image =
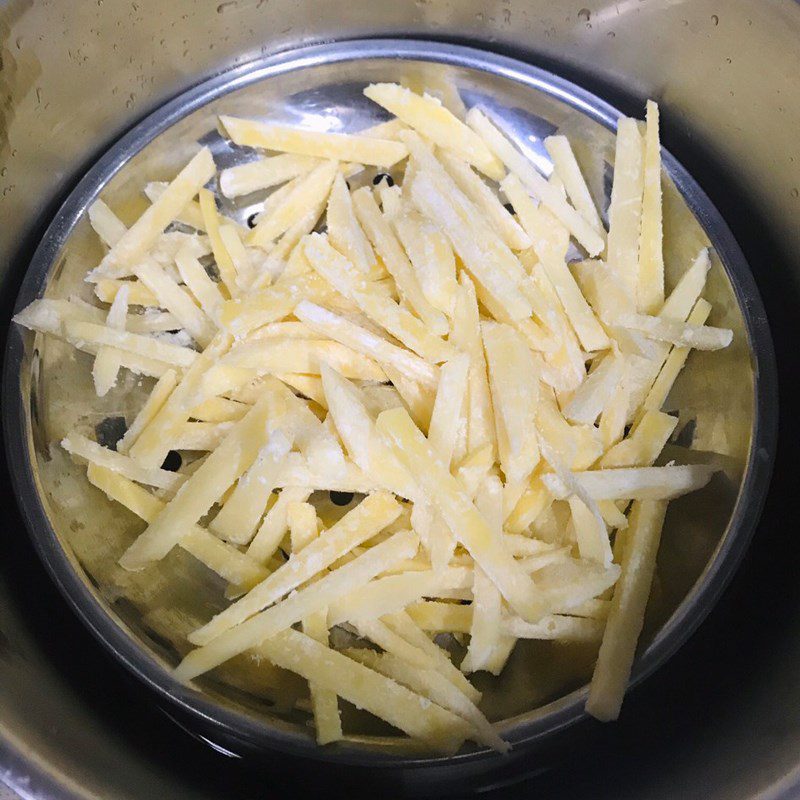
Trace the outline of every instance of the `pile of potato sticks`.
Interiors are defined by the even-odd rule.
[[[646,126],[624,117],[619,123],[607,231],[567,138],[553,135],[544,142],[554,168],[546,178],[486,113],[393,84],[372,84],[363,92],[392,117],[360,133],[328,133],[224,116],[219,123],[233,145],[251,149],[253,160],[218,172],[209,149],[201,149],[170,183],[143,187],[152,204],[129,228],[99,199],[89,209],[90,222],[108,250],[88,277],[99,305],[77,299],[38,299],[15,317],[22,326],[62,338],[91,356],[97,396],[106,395],[123,368],[156,379],[149,397],[118,440],[100,443],[75,430],[61,444],[87,466],[89,481],[147,523],[119,563],[139,571],[181,546],[227,582],[230,605],[189,636],[193,649],[175,670],[187,682],[244,653],[306,678],[319,743],[342,739],[339,698],[369,711],[434,750],[452,754],[468,739],[503,751],[508,748],[479,709],[480,694],[465,676],[482,670],[499,675],[519,639],[596,642],[600,649],[586,709],[601,720],[618,715],[644,616],[668,500],[706,485],[713,471],[707,466],[655,465],[678,420],[660,410],[692,348],[710,350],[728,346],[732,332],[705,325],[712,308],[702,297],[710,260],[703,250],[665,298],[658,107],[648,102]],[[229,199],[260,192],[267,197],[249,229],[220,214],[209,185]],[[352,493],[357,497],[340,520],[324,527],[311,501],[318,492]],[[467,645],[459,666],[433,638],[446,632]],[[335,649],[328,634],[338,626],[358,645]],[[170,450],[185,456],[177,472],[163,467]]]

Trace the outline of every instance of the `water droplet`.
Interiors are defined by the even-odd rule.
[[[609,31],[608,33],[607,31],[607,36],[610,38],[615,38],[616,35],[614,31]]]
[[[730,64],[732,63],[732,59],[730,58],[726,58],[726,63]]]
[[[591,12],[588,8],[583,8],[579,10],[577,15],[579,20],[586,22],[590,20],[591,16]]]
[[[5,177],[7,173],[7,167],[2,167],[4,168],[0,169],[0,177]]]
[[[791,196],[795,198],[796,198],[800,197],[800,190],[796,187],[791,190]]]
[[[711,16],[711,21],[712,23],[715,27],[719,25],[719,16],[715,14]]]
[[[682,24],[684,27],[688,27],[689,23],[690,22],[686,19],[684,19],[682,20]]]
[[[222,3],[217,6],[216,11],[218,14],[222,14],[231,9],[235,7],[237,4],[236,0],[230,0]]]

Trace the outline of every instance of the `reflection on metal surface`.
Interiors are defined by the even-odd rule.
[[[173,175],[203,140],[228,162],[251,157],[245,150],[233,149],[216,134],[216,113],[286,121],[307,120],[327,128],[333,119],[347,131],[374,124],[377,112],[363,99],[362,87],[372,81],[407,79],[410,66],[415,81],[455,87],[467,106],[484,105],[515,140],[544,159],[543,137],[555,131],[567,132],[589,159],[584,168],[599,192],[613,157],[616,113],[609,106],[552,75],[476,51],[421,43],[363,42],[319,47],[218,78],[152,115],[100,161],[67,202],[37,253],[23,291],[25,302],[42,289],[50,296],[91,295],[83,276],[103,255],[83,211],[99,192],[127,223],[142,207],[141,186]],[[117,566],[116,560],[142,525],[87,484],[81,468],[53,444],[74,428],[90,430],[109,414],[132,417],[146,388],[131,374],[99,402],[95,395],[86,358],[64,343],[46,338],[37,345],[41,356],[37,396],[40,442],[30,480],[20,484],[40,550],[73,604],[107,644],[147,682],[202,720],[215,720],[227,736],[226,749],[237,748],[237,741],[358,764],[405,755],[409,746],[363,716],[352,714],[347,727],[355,733],[334,749],[317,750],[300,713],[280,713],[274,690],[262,685],[246,660],[219,672],[217,681],[204,680],[205,695],[175,682],[165,668],[175,664],[185,649],[184,637],[224,604],[224,585],[178,549],[143,573],[128,573]],[[706,294],[715,307],[713,323],[734,328],[736,344],[724,358],[693,355],[675,387],[675,404],[695,422],[694,438],[728,459],[730,479],[716,478],[705,490],[675,503],[669,514],[659,568],[661,590],[651,607],[648,628],[655,638],[635,670],[634,680],[639,680],[675,650],[704,615],[742,553],[765,487],[766,472],[750,458],[751,436],[773,446],[755,420],[754,399],[765,424],[770,407],[754,393],[753,369],[758,360],[769,379],[770,344],[746,264],[725,226],[699,189],[670,157],[664,159],[670,177],[664,197],[666,286],[670,290],[701,248],[713,243],[716,252]],[[518,744],[541,738],[579,719],[593,656],[588,649],[545,642],[521,642],[500,679],[485,681],[483,709]],[[252,197],[242,206],[230,201],[225,209],[243,223],[251,211]],[[19,364],[24,392],[30,391],[31,350]],[[24,395],[22,436],[33,438]],[[22,357],[18,330],[11,335],[16,359]],[[49,531],[35,495],[39,494],[56,537]],[[461,760],[477,759],[477,748],[461,756]]]

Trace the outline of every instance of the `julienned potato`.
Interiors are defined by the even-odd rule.
[[[148,523],[119,561],[127,569],[141,571],[179,545],[227,581],[231,604],[188,637],[194,646],[175,671],[188,681],[241,654],[299,674],[307,681],[319,743],[342,739],[338,697],[369,711],[435,750],[453,754],[466,738],[502,750],[508,749],[478,708],[480,694],[465,676],[483,670],[499,675],[519,638],[597,642],[600,648],[586,709],[601,720],[618,715],[648,599],[667,501],[706,485],[712,470],[702,466],[654,466],[677,421],[660,410],[692,347],[711,350],[728,346],[732,332],[704,325],[712,308],[702,297],[710,260],[703,250],[665,298],[658,107],[648,102],[646,126],[625,118],[619,123],[608,233],[565,136],[545,139],[554,170],[545,178],[480,108],[451,107],[395,84],[374,84],[363,93],[393,116],[387,122],[354,134],[326,133],[221,116],[221,125],[234,144],[278,153],[218,172],[209,150],[201,149],[171,183],[143,187],[152,204],[129,229],[100,199],[89,210],[90,221],[108,251],[87,277],[99,302],[38,299],[15,318],[26,327],[60,337],[94,356],[93,378],[99,397],[115,385],[120,368],[157,379],[149,397],[120,440],[109,448],[75,430],[61,445],[88,465],[88,480]],[[250,230],[221,215],[209,184],[229,198],[271,189]],[[326,529],[309,500],[317,490],[356,493],[362,500]],[[469,643],[460,667],[432,640],[441,632]],[[349,630],[354,647],[332,648],[328,632],[336,625]],[[161,466],[171,449],[189,455],[176,473]],[[566,261],[571,242],[590,258]]]

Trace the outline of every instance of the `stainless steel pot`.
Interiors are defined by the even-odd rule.
[[[17,203],[11,217],[21,234],[1,244],[19,257],[3,282],[11,295],[28,257],[19,243],[27,228],[33,242],[53,210],[46,205],[61,195],[46,183],[60,172],[65,186],[133,115],[141,89],[127,91],[126,79],[160,86],[147,92],[149,108],[182,85],[169,72],[182,63],[193,80],[255,53],[250,43],[270,35],[270,50],[312,39],[380,32],[479,39],[483,45],[524,55],[574,77],[629,111],[648,93],[660,97],[666,114],[666,142],[712,196],[740,238],[767,298],[792,298],[791,263],[769,239],[792,245],[792,190],[799,181],[782,116],[800,115],[792,101],[790,73],[755,86],[747,70],[723,88],[756,35],[777,44],[782,36],[796,64],[798,9],[791,3],[748,6],[730,2],[716,11],[701,3],[620,3],[614,8],[565,9],[564,4],[502,4],[495,8],[417,4],[386,9],[326,3],[310,32],[295,20],[306,9],[273,2],[260,9],[238,2],[191,13],[182,7],[81,5],[76,8],[44,5],[22,10],[3,54],[3,79],[11,83],[13,117],[7,125],[9,169],[0,180],[15,186],[0,203]],[[766,620],[791,628],[791,596],[781,569],[789,560],[781,548],[781,528],[763,528],[751,554],[752,584],[744,574],[725,604],[669,669],[635,695],[623,721],[615,730],[586,728],[533,764],[506,765],[496,780],[512,780],[540,767],[550,769],[537,786],[555,786],[566,796],[600,796],[599,775],[610,796],[673,796],[674,785],[660,783],[648,768],[681,751],[669,746],[669,731],[680,727],[684,744],[706,740],[715,758],[687,762],[680,796],[747,797],[750,789],[730,766],[744,763],[734,748],[745,745],[752,760],[745,772],[754,789],[795,766],[793,749],[771,746],[768,760],[742,734],[753,737],[754,720],[775,718]],[[74,796],[187,796],[216,796],[232,784],[248,797],[275,773],[258,774],[252,765],[213,763],[205,751],[182,740],[148,708],[130,708],[139,700],[68,618],[51,623],[62,607],[43,582],[19,532],[8,552],[9,590],[0,621],[9,643],[0,698],[1,735],[11,763],[22,756],[22,767],[11,776],[51,777],[63,792],[69,784],[64,773],[74,775]],[[705,700],[721,719],[719,725],[697,724],[694,687],[748,675],[751,695],[718,690]],[[60,26],[61,13],[84,35],[67,54],[60,55],[46,32]],[[757,669],[719,663],[718,655],[752,653]],[[792,330],[774,301],[769,308],[774,326],[787,340]],[[681,48],[696,54],[698,40],[706,44],[695,67],[680,57]],[[783,367],[791,367],[791,349],[778,341]],[[658,51],[659,38],[674,30],[670,50]],[[638,767],[633,773],[620,755],[628,748]],[[773,496],[772,512],[780,511],[780,482]],[[765,617],[747,625],[742,609]],[[88,130],[108,113],[108,129]],[[766,226],[751,209],[768,210]],[[747,159],[729,163],[739,150],[747,153]],[[108,690],[120,706],[109,711]],[[768,613],[771,598],[786,598]],[[164,747],[172,747],[173,759],[162,758]],[[739,131],[725,131],[728,119]],[[24,163],[24,184],[16,169]],[[8,19],[20,5],[7,7]]]

